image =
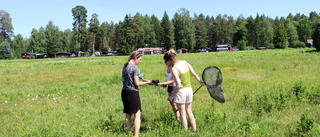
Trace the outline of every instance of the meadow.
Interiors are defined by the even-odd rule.
[[[191,53],[178,55],[179,59],[188,61],[193,67],[197,74],[201,77],[203,69],[209,66],[216,66],[221,69],[223,78],[222,86],[226,99],[226,103],[219,103],[211,98],[205,87],[201,88],[194,96],[193,107],[198,129],[197,133],[191,132],[191,126],[186,133],[182,126],[177,122],[167,99],[166,89],[161,87],[148,85],[140,87],[140,96],[142,104],[142,120],[140,132],[140,136],[265,136],[320,136],[320,69],[320,53],[311,48],[304,49],[264,50],[255,50],[230,52]],[[13,60],[0,60],[0,136],[128,136],[125,131],[123,107],[121,99],[122,78],[121,76],[123,64],[127,61],[128,56],[113,56],[109,57],[99,57],[51,59]],[[146,72],[144,79],[166,81],[166,67],[163,60],[163,55],[145,55],[138,66],[141,72]],[[199,87],[199,83],[192,79],[192,86],[194,90]]]

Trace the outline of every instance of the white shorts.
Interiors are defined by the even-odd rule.
[[[179,90],[175,98],[174,97],[174,102],[177,103],[191,103],[193,99],[193,89],[190,87],[186,87],[184,88]]]

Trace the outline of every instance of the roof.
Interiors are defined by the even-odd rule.
[[[137,51],[152,50],[163,50],[163,49],[159,47],[155,47],[153,48],[139,48]]]
[[[54,53],[57,55],[64,55],[62,54],[67,55],[71,55],[71,53],[67,52],[61,52],[59,53]]]
[[[24,53],[20,55],[26,55],[24,54],[29,55],[36,55],[36,53]]]

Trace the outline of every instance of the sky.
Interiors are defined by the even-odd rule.
[[[255,18],[257,14],[264,14],[264,15],[274,19],[277,17],[287,17],[290,12],[293,16],[298,13],[307,15],[308,17],[310,12],[315,11],[316,13],[320,13],[320,0],[3,0],[0,4],[0,10],[4,10],[9,13],[12,19],[12,23],[14,30],[14,35],[21,34],[24,38],[28,38],[31,36],[31,32],[35,27],[38,31],[40,27],[45,27],[50,21],[62,31],[73,28],[72,23],[74,22],[71,10],[78,5],[83,6],[87,9],[87,20],[90,20],[93,13],[97,13],[100,24],[105,21],[109,22],[119,23],[119,21],[123,21],[125,16],[130,14],[133,16],[137,13],[144,15],[148,15],[150,18],[153,14],[161,21],[166,10],[170,20],[172,19],[175,13],[177,13],[179,9],[184,8],[189,11],[190,17],[194,17],[195,14],[198,15],[202,13],[203,15],[216,17],[220,14],[234,17],[235,19],[241,15],[246,18],[250,16]]]

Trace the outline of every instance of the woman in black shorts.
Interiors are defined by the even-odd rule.
[[[146,84],[153,85],[151,81],[144,82],[140,82],[139,79],[138,74],[139,76],[140,71],[136,65],[138,65],[141,61],[142,55],[137,51],[133,51],[129,57],[128,61],[124,66],[122,70],[122,78],[123,86],[121,96],[124,108],[123,112],[126,113],[125,123],[127,130],[129,134],[131,130],[131,117],[133,113],[135,117],[134,122],[134,131],[135,137],[139,136],[139,132],[141,120],[141,111],[142,113],[141,107],[141,103],[139,93],[139,89],[138,87]]]

